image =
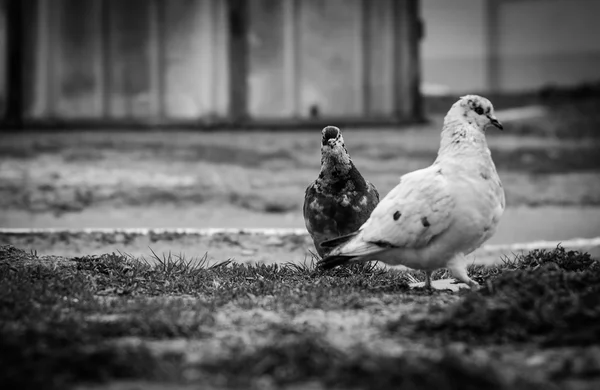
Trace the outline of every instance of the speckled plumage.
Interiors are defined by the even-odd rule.
[[[331,248],[329,254],[320,264],[325,268],[331,268],[349,261],[361,261],[378,260],[389,264],[405,266],[426,271],[426,287],[431,286],[430,275],[433,270],[447,267],[457,279],[473,287],[478,284],[467,276],[465,256],[475,250],[493,235],[505,208],[504,192],[485,139],[485,129],[490,124],[502,129],[500,122],[495,118],[492,105],[487,99],[474,95],[467,95],[456,102],[445,117],[437,159],[431,166],[403,175],[399,184],[386,195],[372,213],[370,218],[356,233],[321,243],[324,247]]]
[[[320,246],[321,242],[354,232],[367,220],[379,201],[379,195],[374,185],[365,180],[354,165],[345,147],[341,132],[337,127],[329,126],[322,130],[321,163],[321,169],[318,177],[306,190],[303,211],[306,227],[313,240],[318,254],[323,257],[328,251]]]

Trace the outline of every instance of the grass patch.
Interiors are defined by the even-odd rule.
[[[156,254],[153,262],[118,254],[74,258],[74,266],[60,266],[31,262],[36,256],[9,246],[2,246],[0,252],[0,348],[3,352],[0,364],[5,367],[0,374],[0,382],[10,384],[9,388],[26,387],[62,388],[73,382],[131,378],[166,379],[178,377],[182,373],[164,368],[164,356],[156,357],[144,348],[118,348],[111,344],[120,339],[130,337],[161,340],[177,338],[200,339],[211,334],[216,310],[230,302],[242,308],[264,307],[268,309],[292,313],[309,307],[324,308],[356,307],[364,295],[377,296],[386,291],[403,291],[407,285],[399,273],[387,273],[369,266],[351,267],[336,274],[317,271],[311,263],[302,266],[284,265],[244,265],[228,262],[209,265],[205,258],[187,260],[183,257],[168,255],[160,257]]]
[[[565,345],[592,343],[597,338],[599,279],[598,262],[583,254],[558,248],[553,251],[535,251],[495,268],[471,268],[472,275],[484,285],[481,291],[462,295],[456,305],[444,307],[439,302],[449,302],[445,292],[429,296],[407,290],[406,273],[383,269],[372,263],[351,265],[328,271],[317,269],[313,258],[303,264],[243,265],[229,261],[211,264],[205,258],[191,259],[169,254],[146,260],[120,254],[82,257],[55,263],[6,245],[0,248],[0,366],[0,382],[11,388],[67,388],[74,383],[119,380],[153,380],[171,383],[191,383],[222,388],[259,388],[317,384],[329,388],[476,389],[542,388],[539,375],[531,375],[531,380],[501,364],[492,353],[475,355],[443,345],[448,340],[466,340],[480,343],[527,341]],[[349,339],[347,349],[334,340],[344,319],[353,320],[353,316],[363,316],[355,325],[343,324],[338,333],[348,332],[351,338],[363,332],[378,332],[379,337],[397,343],[401,338],[402,352],[390,353],[368,345],[365,341]],[[425,320],[387,322],[380,317],[398,313],[388,307],[410,300]],[[185,349],[156,349],[155,343],[179,340],[204,346],[190,355]],[[314,323],[306,321],[315,313],[333,314],[331,324],[322,316]],[[218,340],[219,352],[211,356]],[[253,317],[264,312],[266,317]]]
[[[449,308],[437,309],[437,313],[419,323],[417,328],[426,332],[434,331],[448,339],[482,343],[536,342],[545,345],[581,345],[596,344],[600,338],[600,329],[597,325],[600,321],[600,264],[587,254],[558,247],[553,251],[535,250],[512,261],[507,261],[501,266],[488,269],[481,269],[475,278],[482,282],[482,290],[465,295],[457,304]],[[392,330],[400,325],[401,321],[389,324]]]
[[[51,267],[40,265],[25,266],[3,257],[0,266],[0,337],[0,364],[3,368],[0,372],[0,382],[7,388],[37,388],[62,389],[70,383],[81,381],[102,381],[111,378],[133,378],[142,375],[152,378],[157,377],[164,369],[164,365],[158,366],[145,348],[115,348],[109,343],[112,338],[128,334],[169,336],[168,330],[177,325],[178,307],[155,304],[154,307],[144,307],[124,301],[105,305],[96,299],[90,286],[89,275],[76,271],[72,272],[66,267]],[[122,311],[134,314],[124,321],[111,323],[94,322],[86,321],[86,315],[98,312]],[[3,248],[2,252],[15,254],[16,250]],[[24,256],[32,257],[23,252]]]
[[[406,291],[408,287],[404,275],[398,272],[387,272],[373,264],[359,264],[328,271],[323,271],[316,268],[314,259],[302,265],[287,263],[282,265],[276,264],[242,264],[229,261],[208,265],[206,258],[186,260],[183,256],[166,255],[161,257],[153,253],[153,261],[148,261],[121,254],[106,254],[108,255],[74,258],[77,270],[87,273],[92,280],[97,294],[110,295],[150,296],[169,295],[189,295],[205,299],[210,305],[221,306],[231,302],[252,304],[257,297],[276,297],[268,306],[286,310],[293,310],[298,306],[314,308],[329,308],[349,306],[362,293],[373,295],[392,292]]]

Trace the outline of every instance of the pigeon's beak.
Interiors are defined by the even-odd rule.
[[[336,139],[335,138],[331,138],[329,139],[323,139],[322,145],[324,146],[328,146],[333,147],[335,143]]]
[[[501,130],[503,130],[503,125],[498,120],[495,116],[491,115],[488,115],[488,117],[490,120],[491,124]]]

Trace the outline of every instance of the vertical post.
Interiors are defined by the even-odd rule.
[[[23,38],[24,33],[23,14],[23,9],[21,0],[7,0],[6,7],[6,19],[7,45],[6,49],[7,69],[7,94],[6,117],[8,124],[16,129],[22,127],[23,111],[23,97],[24,81],[22,69],[23,69],[23,46],[25,42]]]
[[[421,116],[420,73],[420,52],[419,48],[423,28],[419,13],[419,0],[398,0],[393,2],[395,29],[395,97],[396,115],[397,119],[415,119]]]
[[[102,111],[102,115],[105,120],[111,116],[110,100],[111,94],[111,67],[112,63],[111,58],[111,44],[112,40],[110,20],[110,9],[111,1],[101,1],[101,22],[100,31],[101,39],[100,60],[102,64],[101,91]]]
[[[499,66],[500,57],[498,52],[500,43],[499,22],[500,1],[496,0],[487,0],[485,4],[485,19],[487,28],[486,31],[486,39],[485,43],[486,47],[486,65],[487,87],[490,92],[498,92],[500,83]]]
[[[159,62],[159,66],[157,70],[158,71],[159,83],[158,93],[159,93],[160,115],[162,119],[165,119],[167,115],[166,105],[167,89],[167,54],[166,49],[167,41],[167,37],[166,33],[167,25],[166,13],[168,4],[164,1],[158,1],[159,21],[158,22],[159,44],[158,50]]]
[[[61,30],[63,27],[65,16],[65,1],[61,0],[41,0],[41,2],[46,3],[46,7],[47,31],[48,46],[49,46],[47,66],[48,66],[47,81],[48,86],[46,98],[48,111],[47,117],[53,118],[57,117],[59,112],[60,92],[61,89],[60,78],[63,66],[62,62],[63,58],[62,51],[64,43],[61,34]]]
[[[372,23],[371,16],[371,7],[375,7],[379,4],[374,4],[369,0],[362,0],[361,9],[362,16],[360,29],[361,31],[361,43],[358,55],[362,57],[359,59],[361,66],[359,67],[361,71],[361,89],[360,93],[362,94],[362,114],[369,117],[371,113],[371,103],[372,99],[371,92],[371,85],[372,81],[371,76],[372,60],[371,62],[372,50],[371,38],[372,32],[371,27]]]
[[[410,45],[410,68],[409,75],[410,81],[409,93],[411,97],[412,106],[410,112],[412,119],[417,119],[421,118],[423,114],[422,109],[421,82],[421,60],[420,45],[424,35],[424,24],[420,14],[420,0],[409,0],[409,5],[408,10],[410,25],[408,41],[408,45]]]
[[[91,39],[93,43],[93,56],[94,60],[92,64],[93,68],[93,74],[96,81],[94,88],[94,106],[92,116],[100,119],[103,115],[104,73],[103,67],[104,63],[103,54],[103,24],[102,26],[103,10],[105,7],[105,1],[101,0],[93,0],[91,7],[91,11],[94,19],[96,19],[91,35]]]
[[[52,16],[50,12],[48,1],[37,0],[27,0],[28,9],[36,10],[28,12],[35,12],[33,26],[33,33],[28,37],[27,44],[32,46],[27,50],[30,72],[33,76],[31,87],[26,88],[30,94],[28,98],[32,105],[30,110],[30,114],[35,117],[48,117],[52,115],[52,105],[50,101],[53,97],[53,92],[54,84],[52,79],[54,74],[54,69],[53,65],[54,59],[52,46],[54,30],[52,24]]]
[[[247,117],[248,67],[248,42],[247,38],[248,32],[248,2],[245,0],[228,0],[229,32],[229,60],[230,82],[229,86],[230,96],[230,114],[234,121],[242,120]]]
[[[165,107],[164,93],[165,91],[165,56],[164,43],[165,37],[164,33],[165,15],[165,2],[161,0],[151,0],[149,12],[149,35],[148,37],[150,49],[150,87],[152,91],[154,102],[154,109],[158,120],[164,119]]]
[[[298,71],[299,67],[298,62],[298,24],[299,26],[298,0],[283,0],[283,21],[284,37],[283,50],[284,50],[283,59],[284,63],[285,95],[287,99],[286,103],[286,107],[289,115],[296,117],[298,114],[298,103],[299,99],[298,80],[299,76]]]
[[[407,93],[407,71],[409,67],[408,35],[407,10],[406,4],[409,0],[395,0],[392,4],[394,19],[394,61],[395,69],[394,86],[395,94],[394,92],[395,111],[396,119],[404,118],[408,115],[410,104],[410,97]]]

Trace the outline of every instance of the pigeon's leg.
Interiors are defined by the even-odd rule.
[[[431,285],[431,277],[432,271],[425,271],[425,283],[424,285],[425,289],[431,290],[432,286]]]
[[[460,281],[466,284],[473,289],[477,289],[479,286],[479,284],[467,276],[467,263],[464,254],[458,254],[447,264],[447,268],[451,271],[452,275]]]
[[[425,271],[425,282],[420,282],[410,283],[409,286],[411,288],[424,288],[428,290],[432,290],[431,279],[431,271]]]

